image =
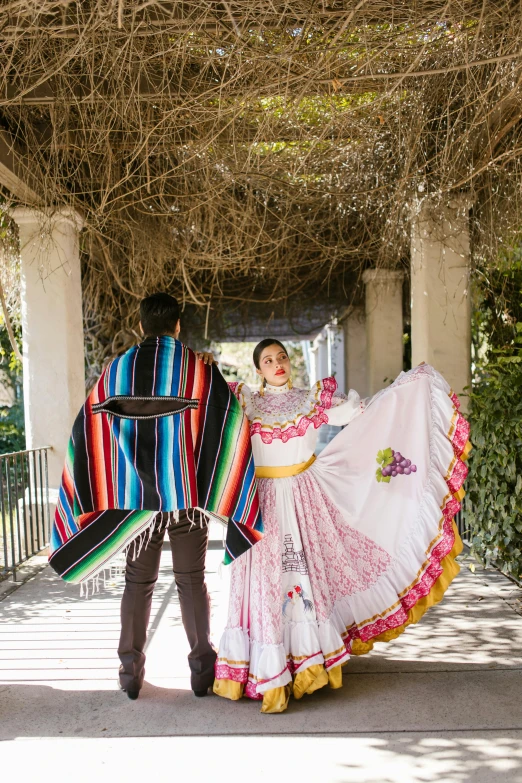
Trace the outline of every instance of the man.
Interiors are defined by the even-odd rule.
[[[209,641],[209,602],[204,577],[208,516],[228,517],[225,563],[240,555],[260,539],[262,530],[248,426],[241,409],[218,370],[204,354],[201,360],[178,340],[180,328],[178,301],[167,294],[158,292],[140,303],[142,342],[108,364],[74,424],[51,540],[51,564],[66,581],[81,582],[96,577],[119,551],[127,550],[126,580],[121,609],[122,628],[118,651],[121,662],[119,683],[130,699],[138,698],[144,679],[144,650],[154,588],[158,575],[163,538],[168,531],[184,627],[190,644],[191,687],[197,696],[204,696],[214,680],[215,653]]]

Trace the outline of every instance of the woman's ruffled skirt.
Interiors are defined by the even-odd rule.
[[[455,558],[463,548],[453,519],[459,509],[467,467],[469,425],[459,412],[457,399],[439,374],[426,365],[402,375],[388,388],[374,397],[365,412],[335,437],[308,471],[292,478],[259,480],[259,487],[265,532],[263,540],[231,565],[231,588],[227,626],[220,641],[214,691],[231,700],[245,696],[263,701],[263,712],[281,712],[286,708],[290,692],[297,699],[324,686],[341,687],[341,667],[351,655],[368,653],[376,641],[388,642],[401,634],[409,624],[418,622],[426,610],[440,601],[459,568]],[[394,475],[381,475],[394,452],[410,463]]]

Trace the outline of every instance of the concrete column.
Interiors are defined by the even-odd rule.
[[[317,347],[314,342],[310,342],[309,347],[309,355],[310,365],[309,376],[310,388],[318,379],[318,373],[317,369],[318,357],[318,351]]]
[[[317,380],[321,380],[329,376],[328,349],[328,343],[326,331],[324,328],[313,343],[317,346],[316,359],[316,366]]]
[[[355,308],[344,321],[343,325],[344,329],[345,362],[346,374],[346,390],[355,389],[362,398],[368,396],[367,372],[367,342],[365,313],[363,308]]]
[[[402,289],[403,275],[402,271],[385,269],[373,269],[364,271],[363,280],[366,286],[366,320],[367,342],[367,371],[368,393],[372,395],[395,379],[403,368],[403,332]]]
[[[52,489],[59,485],[72,424],[85,398],[84,348],[80,264],[78,235],[82,225],[81,219],[75,212],[63,210],[50,216],[36,210],[17,207],[12,214],[19,227],[21,262],[22,292],[23,368],[26,444],[28,449],[46,446],[52,447],[49,457],[49,484]]]
[[[471,308],[469,290],[470,262],[469,213],[471,202],[468,196],[461,195],[441,207],[435,207],[428,199],[422,203],[413,219],[411,246],[411,301],[412,365],[425,361],[442,373],[452,388],[459,394],[471,383]],[[462,401],[465,409],[465,397]]]
[[[346,389],[344,353],[344,331],[341,325],[334,323],[327,325],[326,330],[327,334],[328,354],[328,375],[334,377],[338,385],[338,389],[341,393],[345,393]]]

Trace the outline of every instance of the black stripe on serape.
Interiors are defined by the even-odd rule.
[[[260,538],[254,535],[251,529],[234,521],[230,518],[227,527],[226,548],[230,556],[235,559],[249,550]]]
[[[81,409],[74,423],[72,431],[72,438],[74,446],[73,475],[75,492],[81,509],[76,509],[74,513],[87,513],[93,511],[92,493],[89,468],[90,459],[95,455],[90,455],[85,433],[85,404]]]
[[[148,338],[139,344],[134,364],[134,388],[131,387],[131,379],[129,378],[128,394],[132,394],[138,396],[152,396],[154,393],[154,389],[156,354],[161,352],[161,348],[158,344],[158,338]]]
[[[91,551],[98,546],[119,527],[122,521],[132,513],[128,510],[111,510],[102,512],[85,528],[77,533],[52,554],[49,560],[50,564],[59,576],[63,576],[70,568],[88,556]]]
[[[232,403],[230,401],[232,396],[226,382],[216,366],[212,364],[212,388],[207,400],[207,406],[205,424],[199,448],[200,457],[197,472],[197,485],[199,502],[205,504],[212,481],[213,476],[220,453],[220,448],[223,427],[228,413],[229,405],[237,402],[234,397]]]
[[[137,431],[136,442],[135,466],[142,485],[142,496],[141,509],[158,509],[161,504],[161,499],[156,487],[156,471],[161,471],[164,467],[159,464],[156,456],[157,438],[157,420],[135,420],[132,425]]]

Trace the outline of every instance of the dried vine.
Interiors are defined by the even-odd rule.
[[[510,0],[449,0],[325,2],[166,2],[162,0],[11,0],[0,8],[0,122],[38,181],[44,205],[71,205],[84,214],[84,304],[88,339],[93,355],[107,354],[132,337],[138,299],[146,292],[166,288],[208,315],[225,314],[248,303],[266,306],[267,313],[293,303],[339,295],[348,303],[358,295],[357,279],[367,265],[406,265],[409,251],[409,217],[415,199],[428,196],[444,201],[463,189],[473,194],[473,251],[482,264],[495,264],[499,247],[516,240],[519,231],[522,137],[522,6]]]

